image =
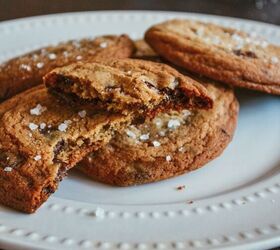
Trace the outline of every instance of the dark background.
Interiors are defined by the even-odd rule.
[[[219,15],[237,17],[251,19],[275,24],[280,25],[280,0],[112,0],[108,1],[104,0],[27,0],[0,0],[0,21],[18,18],[45,14],[66,12],[83,11],[106,10],[155,10],[178,11],[196,12]],[[273,250],[280,249],[280,248],[276,248]]]
[[[165,10],[180,11],[197,12],[245,18],[252,19],[276,24],[280,25],[280,0],[108,0],[37,0],[0,0],[0,21],[22,17],[46,14],[64,12],[100,10]]]

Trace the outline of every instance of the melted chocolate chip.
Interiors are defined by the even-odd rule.
[[[67,165],[63,164],[62,163],[58,171],[56,178],[57,181],[62,181],[62,180],[66,175],[67,177],[67,171],[69,168]]]
[[[57,157],[62,150],[67,146],[67,143],[63,140],[62,140],[58,142],[54,148],[53,153],[54,151],[54,157],[53,162],[56,163],[61,163],[61,162]]]
[[[56,82],[59,82],[66,85],[70,85],[74,83],[74,80],[70,78],[66,77],[62,75],[57,75],[56,78]]]
[[[233,53],[238,56],[242,56],[252,58],[257,58],[257,56],[254,52],[250,51],[243,51],[239,49],[240,50],[233,50]]]

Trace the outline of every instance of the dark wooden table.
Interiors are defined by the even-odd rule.
[[[199,0],[113,0],[109,1],[103,0],[0,0],[0,21],[8,20],[18,18],[45,14],[66,12],[83,11],[106,10],[155,10],[178,11],[196,12],[219,15],[237,17],[251,19],[280,25],[280,0]],[[280,248],[276,248],[274,250],[279,250]]]
[[[104,0],[0,0],[0,21],[23,17],[53,13],[79,11],[100,10],[165,10],[180,11],[197,12],[229,16],[253,19],[280,25],[280,0],[199,0],[112,0],[108,1]]]

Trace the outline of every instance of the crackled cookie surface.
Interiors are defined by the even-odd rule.
[[[186,69],[219,81],[235,86],[247,88],[280,95],[280,47],[269,43],[263,39],[258,37],[254,34],[249,34],[233,29],[220,26],[213,24],[196,21],[175,19],[158,24],[150,28],[145,35],[145,39],[154,50],[161,56],[173,63]]]
[[[0,101],[6,99],[31,87],[42,83],[42,76],[57,67],[67,65],[79,61],[87,61],[100,60],[108,58],[126,58],[132,56],[134,49],[134,44],[127,35],[122,35],[120,36],[103,36],[91,39],[74,40],[47,47],[31,52],[27,54],[10,60],[0,65]]]
[[[132,110],[139,112],[153,113],[160,110],[190,108],[199,108],[208,109],[212,107],[212,101],[208,94],[206,89],[198,82],[188,77],[181,74],[171,67],[161,63],[157,63],[143,60],[129,59],[120,59],[95,63],[78,63],[53,70],[44,77],[44,81],[50,92],[61,96],[73,102],[82,100],[86,102],[90,102],[94,105],[100,105],[109,109],[125,112]]]
[[[87,175],[96,180],[114,185],[125,186],[140,184],[157,181],[173,177],[196,169],[204,165],[221,154],[231,140],[236,126],[239,106],[232,90],[229,88],[207,83],[207,89],[215,104],[211,110],[191,110],[173,111],[160,113],[152,119],[148,119],[142,124],[128,126],[126,130],[116,135],[109,144],[98,150],[90,154],[79,165],[79,169]]]
[[[79,106],[69,108],[66,104],[61,102],[48,93],[44,86],[38,86],[11,99],[5,102],[0,105],[0,203],[28,213],[34,212],[57,188],[59,182],[64,176],[67,170],[72,167],[85,156],[89,153],[108,143],[115,131],[119,131],[130,122],[130,115],[125,116],[111,112],[96,110],[87,107]]]

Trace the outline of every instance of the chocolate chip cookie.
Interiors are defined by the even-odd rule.
[[[191,20],[181,20],[177,19],[164,22],[151,27],[145,34],[145,39],[152,48],[161,56],[171,62],[188,70],[231,85],[260,91],[280,95],[280,47],[269,43],[255,35],[209,23],[205,23]]]
[[[115,36],[111,35],[109,36],[103,36],[91,39],[74,40],[56,45],[47,47],[31,52],[27,54],[10,60],[0,65],[0,101],[6,99],[31,87],[42,83],[42,76],[57,67],[67,65],[79,61],[88,61],[99,60],[109,58],[123,58],[130,57],[134,51],[134,44],[127,35]]]
[[[91,105],[104,107],[108,110],[112,110],[124,113],[132,111],[139,113],[145,113],[145,116],[153,115],[157,111],[170,109],[175,110],[186,108],[199,108],[208,109],[212,107],[213,103],[206,90],[200,83],[188,77],[181,74],[171,67],[161,63],[157,63],[143,60],[131,59],[117,59],[115,60],[92,63],[78,63],[56,69],[47,74],[44,78],[45,83],[51,93],[61,96],[71,102],[83,100]]]
[[[73,166],[89,153],[108,143],[116,131],[120,131],[131,122],[131,117],[111,112],[96,110],[92,107],[80,105],[71,108],[48,93],[45,87],[41,85],[20,94],[8,100],[0,105],[0,203],[25,212],[30,213],[34,212],[57,188],[60,180],[66,175],[66,171]]]
[[[224,87],[220,85],[207,83],[207,89],[214,101],[214,107],[210,110],[188,110],[164,112],[158,114],[152,119],[148,119],[142,124],[129,126],[126,130],[116,135],[109,144],[98,150],[92,153],[79,164],[79,170],[95,180],[114,185],[123,186],[127,186],[158,181],[177,176],[196,169],[203,166],[208,162],[221,154],[231,140],[236,126],[239,106],[233,92],[230,88]]]

